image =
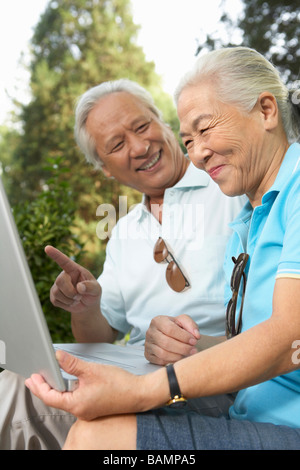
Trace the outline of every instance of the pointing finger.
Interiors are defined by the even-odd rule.
[[[67,256],[60,251],[54,247],[49,245],[45,247],[45,251],[47,255],[61,267],[65,272],[70,273],[78,269],[78,265]]]

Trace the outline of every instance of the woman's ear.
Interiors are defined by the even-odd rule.
[[[258,101],[257,101],[261,115],[263,119],[264,126],[266,130],[272,130],[278,126],[279,120],[279,113],[277,101],[275,97],[272,93],[268,92],[264,92],[259,95]]]

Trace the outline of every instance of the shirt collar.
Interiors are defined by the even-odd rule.
[[[205,187],[208,186],[210,179],[209,175],[204,171],[202,170],[197,169],[191,161],[183,177],[176,183],[172,189],[177,188],[201,187]]]
[[[193,187],[204,187],[208,186],[210,179],[209,175],[205,172],[196,168],[191,161],[185,173],[181,179],[171,188],[167,188],[166,190],[181,189]],[[147,195],[143,194],[141,203],[138,209],[138,219],[140,219],[145,211],[148,213],[147,204]]]
[[[262,203],[266,202],[272,198],[275,199],[280,191],[289,180],[288,175],[290,175],[295,171],[300,168],[300,144],[294,142],[288,149],[285,155],[275,180],[272,186],[264,195],[262,199]],[[247,224],[251,216],[253,209],[249,201],[247,201],[245,205],[235,219],[228,225],[232,228],[239,224]]]
[[[270,197],[273,192],[275,198],[288,181],[288,177],[298,168],[300,168],[300,143],[293,143],[288,149],[285,155],[275,180],[271,188],[264,195],[261,202],[266,202]]]

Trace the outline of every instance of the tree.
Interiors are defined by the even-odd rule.
[[[116,202],[116,197],[125,190],[116,182],[106,180],[101,173],[95,174],[92,168],[87,166],[82,155],[75,146],[73,133],[74,119],[74,102],[88,88],[106,80],[125,77],[136,80],[151,91],[160,89],[160,78],[156,75],[153,62],[147,62],[141,47],[136,44],[137,26],[133,23],[129,0],[51,0],[35,29],[31,43],[32,53],[30,86],[32,98],[29,104],[22,106],[23,136],[14,157],[23,171],[15,175],[16,182],[15,187],[22,187],[22,196],[15,191],[14,198],[33,198],[40,190],[48,175],[43,169],[46,159],[50,157],[63,157],[63,164],[71,169],[70,182],[73,188],[80,216],[87,221],[94,217],[97,205],[103,202]],[[166,108],[171,109],[171,100],[167,103],[165,99]],[[131,191],[133,201],[137,196]],[[176,111],[172,108],[173,116]]]
[[[61,270],[45,253],[44,248],[48,244],[53,245],[69,256],[79,263],[83,253],[83,246],[79,239],[74,235],[73,226],[75,222],[75,212],[76,208],[72,200],[72,190],[68,182],[62,180],[60,176],[68,170],[60,168],[60,158],[48,159],[47,168],[51,176],[46,182],[44,189],[33,201],[25,201],[14,206],[13,213],[26,256],[27,260],[51,335],[54,342],[72,342],[72,337],[69,314],[60,309],[54,308],[50,301],[49,294],[51,286]]]
[[[69,182],[72,189],[72,197],[76,207],[76,216],[77,234],[81,239],[90,235],[93,229],[94,238],[88,241],[90,255],[86,261],[89,268],[97,275],[100,269],[106,242],[97,240],[95,229],[97,207],[103,203],[113,204],[118,212],[119,195],[126,195],[128,199],[128,206],[140,201],[141,197],[137,192],[121,185],[115,180],[105,178],[102,172],[96,171],[84,161],[84,157],[75,144],[73,132],[74,124],[74,106],[78,97],[89,88],[103,81],[124,77],[137,81],[154,95],[168,122],[179,127],[172,98],[161,91],[161,78],[156,74],[154,63],[146,61],[143,50],[136,42],[138,27],[132,20],[130,0],[50,0],[35,29],[31,42],[32,59],[29,67],[31,99],[27,105],[20,104],[20,114],[22,122],[22,130],[18,144],[11,155],[10,172],[6,174],[9,190],[9,194],[12,205],[25,200],[32,201],[40,194],[49,175],[49,171],[45,169],[48,158],[60,158],[60,166],[72,170],[64,176]]]
[[[18,146],[20,141],[20,135],[17,130],[13,129],[6,125],[0,125],[0,153],[1,157],[0,164],[0,175],[2,176],[6,189],[10,189],[8,185],[9,181],[8,175],[11,170],[12,156],[14,154],[15,150]]]
[[[227,0],[223,0],[221,3],[222,14],[221,19],[221,26],[219,32],[207,36],[205,41],[199,44],[196,54],[200,53],[203,48],[213,49],[222,46],[244,45],[256,49],[274,63],[281,73],[283,79],[292,86],[295,81],[299,79],[299,66],[300,50],[299,46],[300,32],[300,11],[295,6],[295,0],[243,0],[242,4],[243,8],[241,15],[237,18],[233,18],[229,11]],[[219,33],[222,31],[223,35]]]
[[[68,254],[81,255],[81,263],[93,272],[96,277],[100,274],[103,262],[106,242],[98,239],[96,233],[96,209],[102,203],[112,204],[118,209],[119,194],[128,196],[128,207],[142,198],[137,192],[121,185],[115,180],[105,178],[102,172],[96,172],[85,163],[83,156],[75,144],[73,132],[74,122],[74,105],[77,98],[89,88],[103,81],[125,77],[137,81],[153,94],[166,119],[172,125],[179,127],[175,109],[171,97],[161,91],[161,81],[155,71],[154,63],[146,61],[142,48],[136,44],[137,26],[133,23],[129,0],[50,0],[35,29],[31,44],[32,59],[29,67],[31,99],[28,104],[19,103],[22,132],[2,128],[0,146],[3,151],[0,169],[3,173],[11,202],[35,284],[44,309],[53,339],[59,342],[70,339],[69,316],[53,310],[49,301],[49,289],[57,274],[57,267],[44,256],[44,245],[50,242]],[[53,161],[58,167],[53,180],[54,165],[48,165]],[[85,253],[81,253],[82,244],[85,248]]]

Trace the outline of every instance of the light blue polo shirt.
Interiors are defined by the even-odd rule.
[[[236,256],[242,252],[247,252],[250,256],[247,266],[247,283],[244,303],[242,332],[269,318],[272,313],[272,302],[275,280],[279,277],[288,277],[299,278],[299,293],[300,291],[300,144],[292,144],[286,154],[275,181],[269,191],[263,196],[261,205],[253,209],[249,202],[245,205],[240,214],[230,226],[235,231],[229,243],[225,260],[225,271],[227,284],[229,283],[233,267],[231,256]],[[299,370],[238,392],[236,402],[229,412],[232,418],[263,422],[271,422],[275,424],[284,424],[294,427],[300,427],[300,370]],[[231,292],[226,288],[225,297],[227,303],[231,296]]]

